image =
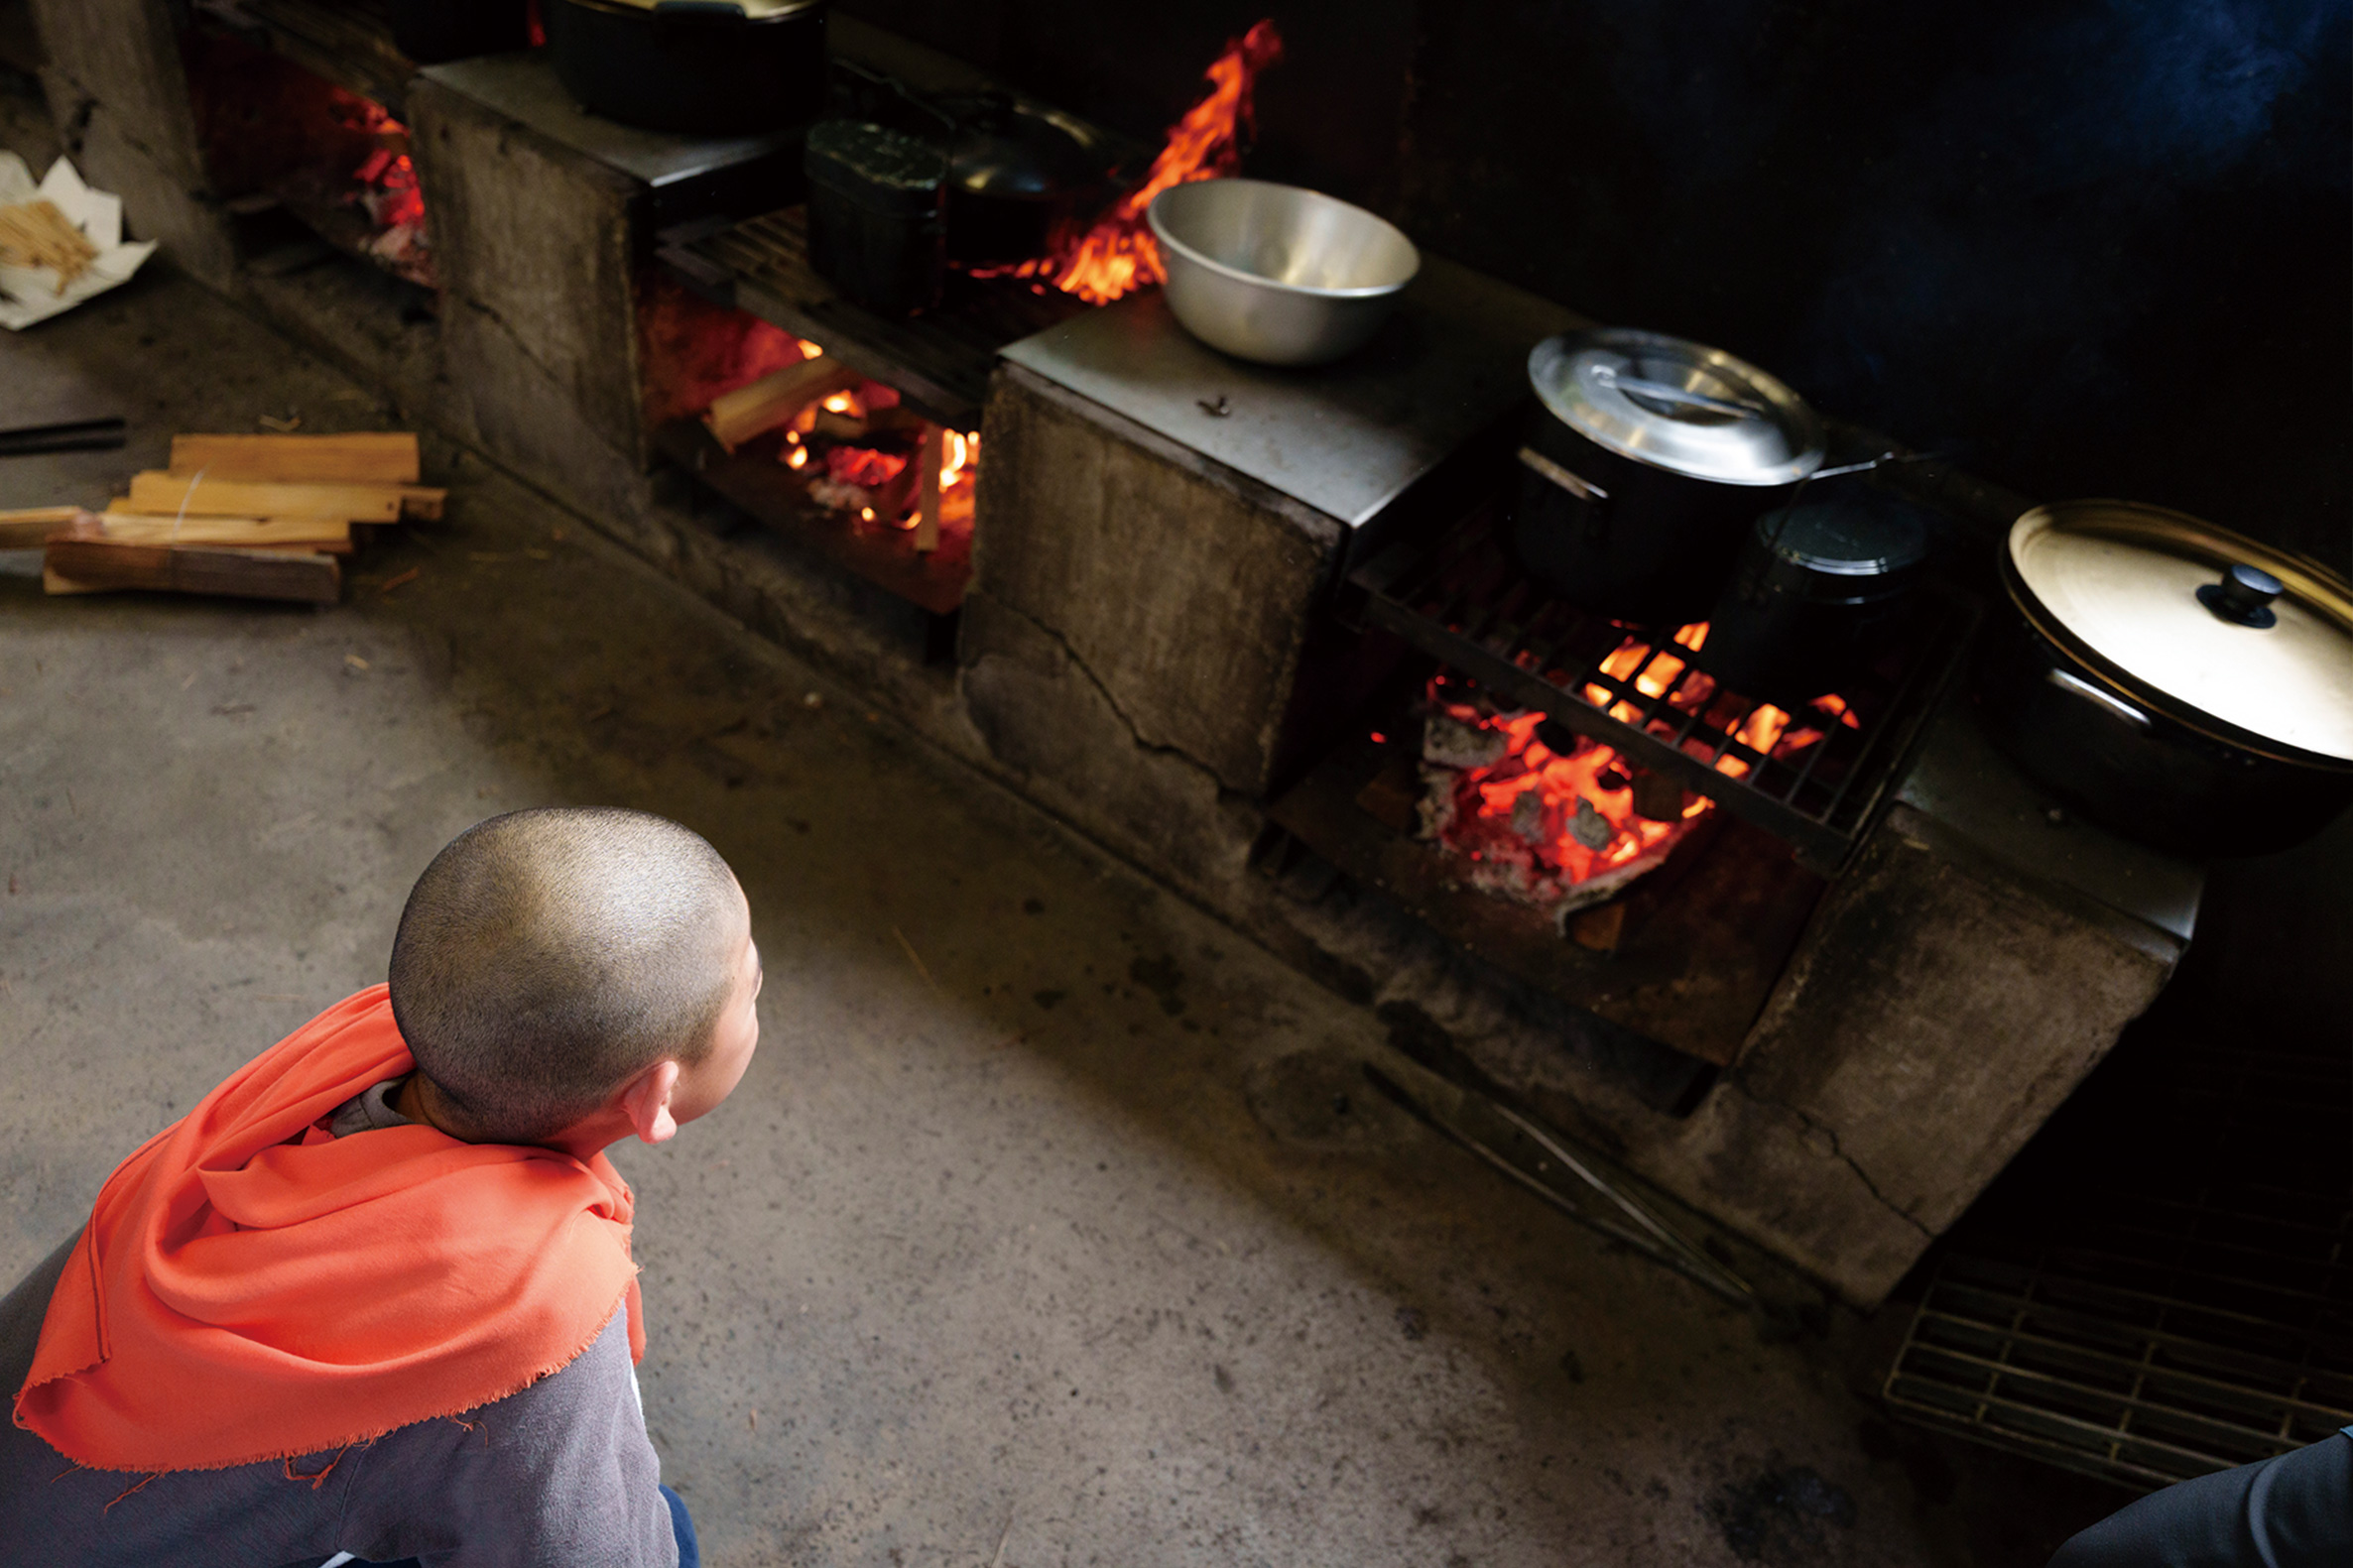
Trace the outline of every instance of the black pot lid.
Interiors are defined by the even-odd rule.
[[[2031,620],[2063,645],[2087,652],[2157,705],[2199,715],[2277,748],[2336,762],[2353,762],[2353,587],[2320,566],[2181,514],[2131,503],[2092,500],[2039,507],[2014,523],[2007,542],[2012,591]]]
[[[1814,501],[1769,511],[1759,518],[1754,528],[1759,543],[1785,561],[1818,572],[1843,577],[1873,577],[1900,573],[1920,564],[1928,554],[1928,530],[1916,511],[1897,500],[1881,503],[1876,497]]]
[[[1620,456],[1689,477],[1726,484],[1773,487],[1801,479],[1820,465],[1825,450],[1820,420],[1805,402],[1782,382],[1720,350],[1661,334],[1614,328],[1570,333],[1548,339],[1532,350],[1529,365],[1532,386],[1547,408],[1569,428]]]
[[[1060,198],[1102,178],[1097,166],[1099,139],[1090,128],[1057,112],[1009,101],[974,100],[976,107],[951,99],[942,106],[959,119],[959,132],[949,174],[954,185],[979,195],[1045,202]]]

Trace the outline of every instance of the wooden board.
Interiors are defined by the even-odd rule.
[[[97,520],[99,535],[107,541],[126,543],[243,547],[296,547],[347,552],[353,547],[352,524],[340,519],[305,518],[256,519],[194,516],[180,518],[110,510]]]
[[[330,554],[193,547],[180,548],[69,539],[52,541],[45,548],[44,588],[53,595],[127,590],[148,590],[328,604],[340,598],[340,567]]]
[[[193,478],[147,470],[133,477],[129,498],[130,509],[142,514],[263,518],[288,516],[339,518],[349,522],[392,523],[401,519],[406,499],[403,486],[386,484],[277,483]]]
[[[414,432],[357,432],[327,435],[230,434],[182,434],[174,437],[169,472],[176,476],[205,475],[207,479],[276,482],[359,482],[413,486],[421,480],[421,461],[418,438]]]
[[[54,535],[69,530],[79,521],[92,515],[80,508],[67,506],[0,511],[0,548],[23,548],[38,547]]]

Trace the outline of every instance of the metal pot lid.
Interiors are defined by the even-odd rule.
[[[2007,543],[2013,592],[2032,621],[2064,645],[2089,653],[2160,705],[2182,708],[2273,745],[2336,762],[2353,761],[2353,588],[2326,569],[2182,514],[2130,503],[2091,500],[2037,508],[2014,523]]]
[[[1783,560],[1816,572],[1843,577],[1888,576],[1918,566],[1928,554],[1928,530],[1916,512],[1899,501],[1878,502],[1851,498],[1804,503],[1764,513],[1754,526],[1758,542]]]
[[[1736,485],[1775,486],[1799,480],[1820,465],[1825,450],[1821,421],[1805,402],[1782,382],[1724,352],[1666,335],[1614,328],[1569,333],[1545,340],[1530,353],[1531,385],[1548,410],[1575,432],[1628,459],[1693,478]]]
[[[958,135],[949,178],[958,188],[989,196],[1038,201],[1053,201],[1101,179],[1102,171],[1095,166],[1100,139],[1088,126],[1056,111],[1020,103],[1005,96],[946,101],[941,106],[958,120]]]

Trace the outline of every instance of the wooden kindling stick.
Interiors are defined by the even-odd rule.
[[[914,547],[920,554],[935,552],[939,544],[941,498],[940,475],[944,460],[944,427],[927,421],[917,460],[922,466],[918,492],[920,509],[918,526],[915,532]]]

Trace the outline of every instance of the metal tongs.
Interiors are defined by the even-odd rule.
[[[0,430],[0,458],[78,450],[103,450],[120,448],[127,443],[127,422],[121,417],[104,418]]]
[[[1760,1303],[1753,1287],[1674,1229],[1643,1202],[1599,1173],[1596,1159],[1573,1150],[1561,1138],[1493,1097],[1463,1088],[1434,1071],[1402,1061],[1393,1064],[1398,1072],[1415,1080],[1417,1088],[1412,1092],[1380,1067],[1364,1062],[1361,1070],[1376,1089],[1411,1114],[1561,1212],[1677,1271],[1735,1304],[1754,1307]],[[1570,1173],[1599,1203],[1584,1203],[1523,1167],[1471,1131],[1470,1124],[1479,1113],[1495,1117]]]

